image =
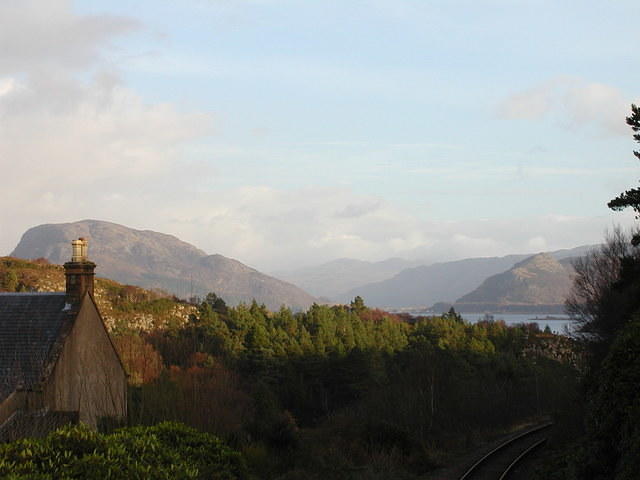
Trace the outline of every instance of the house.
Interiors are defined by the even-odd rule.
[[[62,424],[79,421],[95,427],[102,419],[123,420],[127,412],[127,378],[120,359],[110,338],[93,297],[95,264],[87,259],[87,240],[81,239],[72,241],[72,259],[64,265],[67,291],[59,293],[0,293],[0,441],[31,435],[39,435]]]

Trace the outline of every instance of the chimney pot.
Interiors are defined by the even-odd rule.
[[[72,255],[71,262],[80,262],[84,260],[82,251],[83,249],[83,240],[81,239],[77,239],[79,240],[74,240],[71,242],[72,246]]]

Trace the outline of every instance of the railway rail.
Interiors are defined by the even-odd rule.
[[[513,477],[513,473],[517,466],[533,452],[543,445],[547,439],[546,435],[554,422],[549,422],[530,429],[502,443],[486,454],[469,467],[458,480],[506,480]]]

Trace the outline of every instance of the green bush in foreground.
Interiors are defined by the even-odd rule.
[[[111,434],[105,435],[96,432],[83,425],[63,427],[42,439],[25,439],[6,444],[0,444],[0,478],[13,480],[94,479],[132,480],[137,479],[198,480],[209,479],[232,480],[246,478],[246,469],[240,454],[222,443],[217,437],[177,423],[164,422],[152,427],[132,427],[120,429]]]

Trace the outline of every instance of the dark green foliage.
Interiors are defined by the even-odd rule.
[[[2,282],[2,289],[8,292],[13,292],[17,290],[18,284],[18,278],[15,270],[11,269],[7,269],[3,275]]]
[[[221,315],[228,315],[228,308],[224,300],[216,295],[216,294],[212,292],[207,295],[203,303],[209,305],[213,311]]]
[[[365,309],[364,301],[361,296],[356,296],[350,305],[352,311],[356,313],[362,313]]]
[[[585,434],[577,441],[570,443],[566,450],[556,453],[538,475],[540,479],[586,480],[636,480],[640,471],[640,398],[637,393],[640,383],[640,317],[636,316],[633,321],[629,322],[619,334],[612,345],[599,370],[589,377],[586,395],[586,411],[584,415]]]
[[[136,387],[130,411],[134,422],[152,423],[163,418],[177,419],[231,438],[245,453],[251,467],[263,478],[356,478],[413,478],[433,468],[453,451],[465,450],[488,431],[507,429],[513,423],[558,410],[575,388],[576,371],[560,362],[524,355],[525,349],[542,338],[552,342],[558,337],[543,334],[534,326],[507,327],[503,322],[490,320],[468,325],[454,310],[440,317],[425,317],[409,323],[396,316],[367,308],[362,299],[355,299],[350,306],[313,305],[307,312],[293,313],[285,307],[273,313],[256,303],[223,309],[215,295],[209,295],[187,325],[175,330],[154,333],[147,338],[160,352],[170,370],[154,382]],[[209,376],[215,385],[221,385],[220,372],[207,366],[210,362],[236,374],[239,380],[222,391],[198,381]],[[210,416],[228,418],[224,428],[208,421],[205,413],[212,402],[221,407],[211,411]],[[233,399],[233,406],[219,399]],[[251,400],[243,406],[243,397]]]
[[[636,479],[640,470],[640,397],[637,392],[640,381],[640,317],[636,317],[635,321],[629,323],[616,339],[599,372],[588,404],[586,430],[588,440],[584,442],[576,467],[577,478],[629,480]]]
[[[460,314],[458,314],[453,306],[451,306],[449,310],[444,316],[447,318],[455,320],[461,322],[463,320]]]
[[[255,302],[249,306],[241,305],[235,308],[226,308],[214,293],[198,306],[198,313],[187,326],[176,331],[165,331],[164,338],[171,338],[170,343],[155,335],[153,342],[165,358],[176,364],[186,364],[186,358],[179,362],[171,350],[176,343],[182,341],[191,350],[248,362],[247,371],[254,371],[269,359],[307,355],[344,354],[354,349],[366,350],[371,349],[393,352],[407,345],[407,336],[410,326],[390,314],[366,308],[361,299],[350,307],[336,306],[332,307],[314,304],[308,311],[294,314],[288,309],[283,307],[277,312],[270,312]]]
[[[102,435],[83,426],[68,426],[53,432],[43,439],[27,439],[7,444],[0,445],[0,478],[49,480],[58,479],[165,479],[169,480],[214,479],[229,480],[246,478],[246,470],[239,453],[232,450],[215,437],[180,424],[164,422],[153,427],[137,427],[121,429],[110,435]]]
[[[135,312],[148,313],[154,315],[160,315],[168,313],[175,305],[175,301],[170,297],[137,287],[128,285],[124,286],[110,282],[105,282],[104,286],[111,300],[114,309],[123,312]]]
[[[637,188],[632,188],[622,193],[608,203],[609,208],[616,210],[622,210],[629,207],[633,209],[636,214],[636,218],[640,218],[640,188],[636,187]],[[631,105],[632,113],[626,120],[627,124],[631,127],[634,133],[633,137],[636,142],[640,143],[640,115],[640,108],[635,105]],[[640,234],[635,234],[632,240],[634,245],[640,245]],[[640,160],[640,151],[634,151],[634,155]]]
[[[24,292],[32,290],[37,277],[35,276],[33,271],[28,270],[32,268],[38,269],[42,267],[42,264],[35,262],[30,262],[9,257],[5,257],[0,260],[0,291],[13,292]]]

